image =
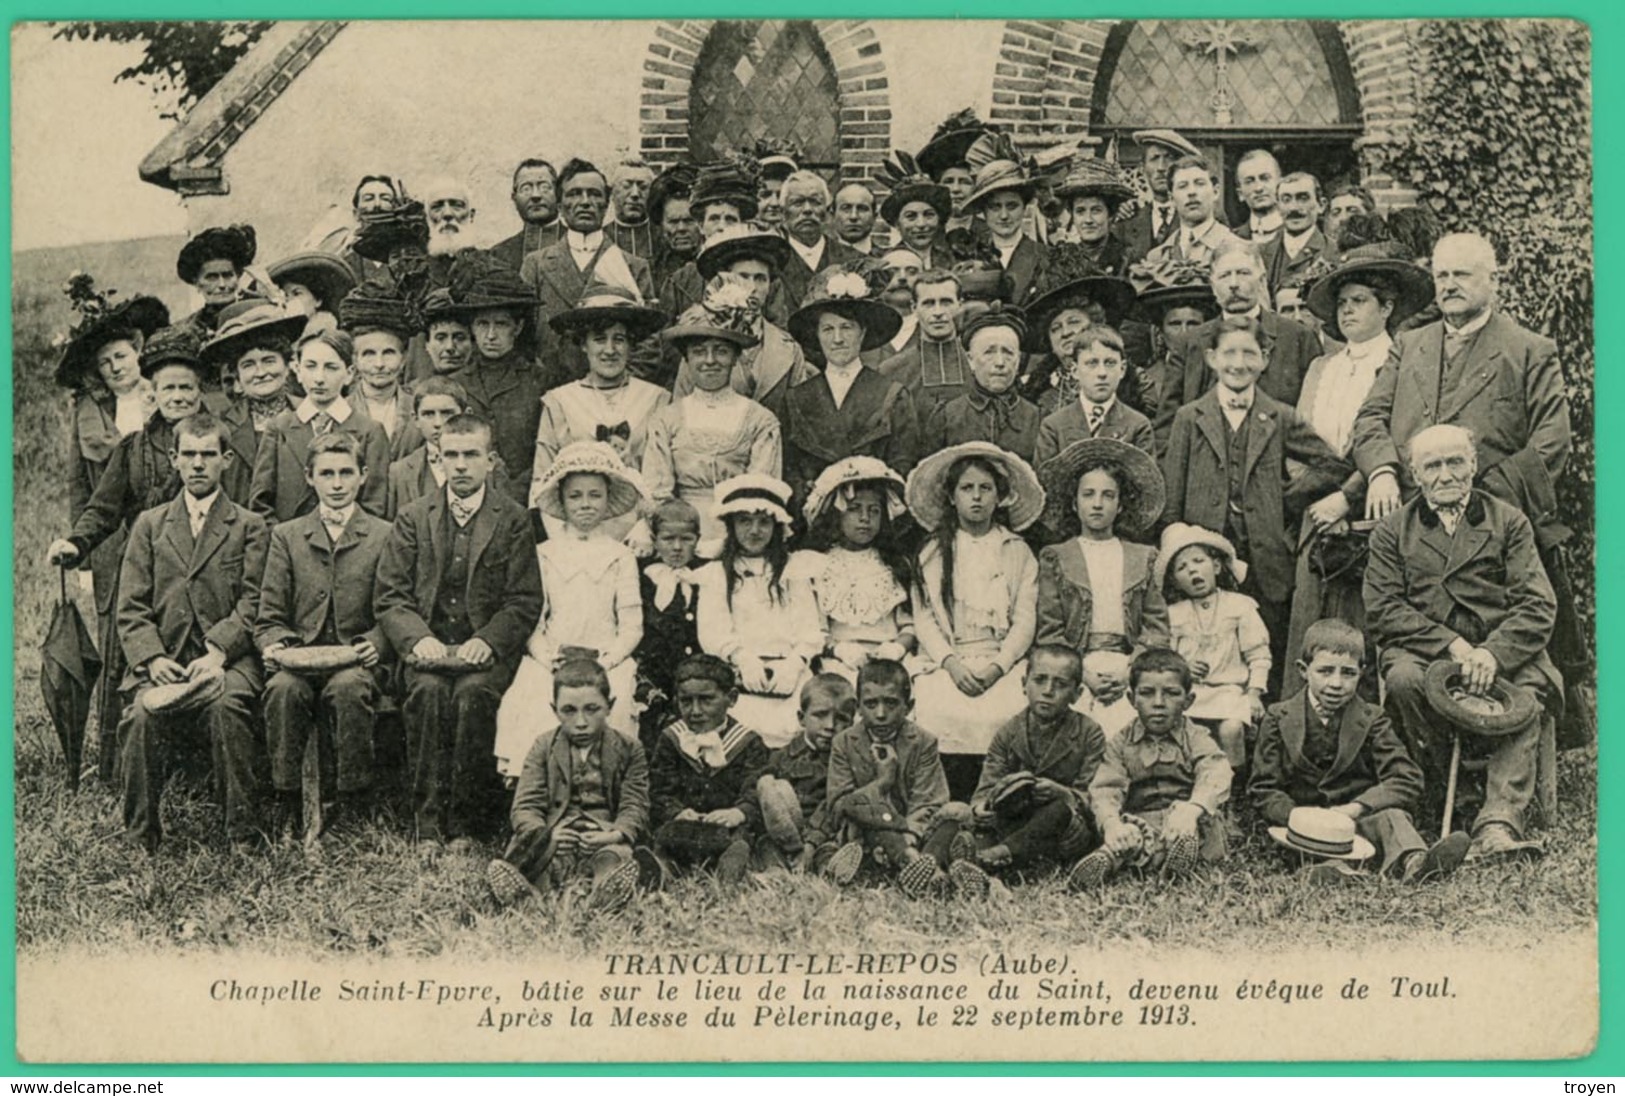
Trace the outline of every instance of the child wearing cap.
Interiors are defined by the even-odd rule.
[[[874,457],[851,457],[830,466],[815,481],[804,511],[810,526],[808,541],[820,550],[796,552],[788,571],[810,583],[828,644],[824,667],[855,680],[858,669],[872,657],[904,661],[917,647],[909,601],[912,569],[907,553],[898,541],[896,520],[906,514],[903,479]]]
[[[1129,687],[1137,718],[1122,732],[1107,740],[1103,759],[1091,782],[1089,795],[1091,810],[1104,844],[1078,862],[1067,879],[1070,890],[1092,890],[1122,868],[1160,870],[1175,878],[1189,874],[1200,861],[1222,860],[1226,852],[1224,825],[1219,813],[1229,796],[1234,773],[1224,755],[1205,730],[1185,716],[1193,696],[1191,669],[1180,655],[1166,648],[1150,648],[1136,657],[1130,667]]]
[[[1044,508],[1044,492],[1029,464],[987,443],[971,442],[926,457],[907,480],[906,498],[917,523],[932,535],[918,555],[918,581],[913,598],[922,654],[934,668],[920,675],[914,689],[915,719],[939,739],[950,783],[961,800],[969,797],[979,774],[981,759],[996,729],[1025,708],[1020,669],[1036,630],[1037,562],[1018,532],[1035,523]]]
[[[591,906],[600,913],[620,908],[632,895],[638,875],[633,846],[648,825],[650,773],[641,744],[611,730],[608,719],[614,701],[608,676],[595,661],[576,659],[561,663],[551,682],[556,728],[542,734],[528,749],[509,813],[513,833],[501,857],[488,863],[486,880],[500,904],[507,905],[538,894],[543,886],[561,889],[575,879],[591,881]]]
[[[858,704],[852,683],[840,674],[822,673],[810,679],[800,692],[799,735],[787,745],[771,752],[767,769],[757,785],[757,799],[762,812],[764,833],[757,843],[757,858],[762,864],[805,871],[818,869],[835,850],[831,842],[833,835],[827,808],[827,787],[832,743],[835,736],[854,724]]]
[[[1090,438],[1074,442],[1042,467],[1049,528],[1070,538],[1041,550],[1038,563],[1037,642],[1062,644],[1079,653],[1086,690],[1082,708],[1112,734],[1132,720],[1134,712],[1126,697],[1128,661],[1141,649],[1168,645],[1168,610],[1156,573],[1156,550],[1121,538],[1145,535],[1154,524],[1164,506],[1162,477],[1150,455],[1128,443],[1108,438]]]
[[[803,570],[791,568],[788,548],[790,487],[782,481],[754,473],[728,479],[717,486],[715,512],[728,529],[718,559],[701,570],[697,626],[702,649],[734,667],[742,687],[731,713],[772,747],[787,743],[796,733],[796,694],[825,643],[816,599]]]
[[[971,805],[974,826],[955,840],[953,874],[962,880],[961,886],[974,885],[975,875],[966,876],[967,868],[987,874],[1021,870],[1052,862],[1073,863],[1097,840],[1088,807],[1089,787],[1105,753],[1106,734],[1097,722],[1073,708],[1083,690],[1083,662],[1075,648],[1057,644],[1040,644],[1030,653],[1023,683],[1028,708],[999,729],[989,748]]]
[[[638,672],[636,700],[642,707],[639,718],[640,737],[647,751],[653,749],[662,727],[678,718],[674,673],[679,662],[701,652],[697,621],[702,561],[695,557],[701,529],[700,517],[692,505],[680,499],[669,499],[657,505],[647,519],[654,547],[654,559],[643,564],[638,580],[643,608],[643,635],[634,654]]]
[[[1078,336],[1072,348],[1070,367],[1078,392],[1078,398],[1044,418],[1038,429],[1035,464],[1040,467],[1074,442],[1088,438],[1112,438],[1150,453],[1154,452],[1154,433],[1149,419],[1117,397],[1128,364],[1123,338],[1112,326],[1092,325]]]
[[[1036,405],[1021,396],[1016,388],[1022,358],[1021,345],[1026,329],[1020,313],[1014,310],[995,307],[978,311],[962,321],[960,337],[965,349],[972,380],[963,393],[939,405],[926,420],[921,451],[927,453],[971,441],[985,441],[1032,462],[1036,448],[1041,416]]]
[[[637,668],[631,657],[643,634],[643,613],[636,560],[628,548],[602,532],[605,523],[636,510],[645,497],[639,477],[624,466],[614,449],[600,442],[580,442],[564,448],[537,486],[535,496],[544,513],[562,525],[562,533],[536,547],[545,598],[543,611],[498,713],[495,753],[503,776],[517,777],[530,745],[542,729],[535,715],[544,709],[552,692],[551,677],[555,667],[568,659],[585,658],[599,662],[607,672],[616,704],[608,717],[613,728],[631,737],[637,733],[632,707]]]
[[[1461,863],[1471,842],[1465,830],[1450,834],[1430,847],[1417,832],[1411,814],[1423,791],[1423,777],[1382,708],[1358,696],[1366,637],[1349,623],[1332,618],[1319,620],[1307,628],[1298,664],[1305,688],[1269,708],[1259,729],[1249,792],[1276,839],[1291,848],[1307,851],[1287,831],[1298,808],[1320,808],[1348,816],[1360,837],[1371,843],[1381,858],[1378,874],[1416,883],[1450,873]],[[1359,874],[1334,854],[1310,870],[1313,880],[1335,882]]]
[[[650,758],[651,820],[656,852],[664,860],[680,866],[713,868],[723,882],[738,883],[749,866],[752,841],[761,824],[756,788],[770,757],[760,737],[728,713],[739,697],[734,670],[725,660],[705,653],[684,660],[675,671],[677,702],[682,718],[664,728]]]
[[[1177,523],[1164,530],[1155,579],[1167,598],[1172,647],[1185,658],[1195,684],[1188,713],[1191,719],[1214,722],[1218,740],[1233,768],[1239,769],[1246,764],[1246,731],[1262,718],[1271,665],[1270,636],[1253,599],[1234,590],[1246,573],[1246,565],[1237,560],[1235,549],[1224,537],[1200,527]]]

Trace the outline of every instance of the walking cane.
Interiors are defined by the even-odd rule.
[[[1459,732],[1453,732],[1451,755],[1449,764],[1445,799],[1441,831],[1441,839],[1452,832],[1452,822],[1461,752],[1461,744]]]

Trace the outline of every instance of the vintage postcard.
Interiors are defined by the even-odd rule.
[[[1590,31],[1567,20],[1257,21],[1206,19],[19,23],[12,30],[17,1048],[24,1063],[1449,1060],[1578,1058],[1598,1039]]]

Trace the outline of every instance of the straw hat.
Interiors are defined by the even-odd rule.
[[[565,518],[561,488],[566,477],[573,474],[588,473],[603,476],[607,485],[607,502],[603,520],[609,520],[633,512],[648,501],[647,492],[639,475],[624,464],[616,450],[606,442],[584,441],[567,445],[560,451],[537,487],[538,506],[545,514],[561,520]]]
[[[1164,588],[1166,571],[1180,551],[1193,545],[1204,545],[1217,550],[1226,557],[1228,570],[1237,583],[1243,582],[1247,573],[1247,565],[1238,559],[1236,550],[1229,540],[1220,534],[1200,526],[1176,522],[1164,529],[1155,566],[1155,581],[1158,589]]]
[[[1107,205],[1109,211],[1114,215],[1122,204],[1137,195],[1116,164],[1090,155],[1078,154],[1071,159],[1066,176],[1054,190],[1055,197],[1068,202],[1073,198],[1090,195],[1098,197]]]
[[[1295,807],[1290,811],[1287,825],[1268,827],[1269,836],[1282,845],[1294,851],[1322,858],[1362,861],[1372,858],[1376,851],[1371,842],[1358,834],[1355,820],[1342,812],[1320,807]]]
[[[787,529],[793,524],[789,508],[793,492],[790,486],[781,480],[761,473],[745,473],[720,482],[714,489],[713,517],[720,520],[731,514],[768,513]]]
[[[97,355],[104,345],[130,331],[139,332],[145,344],[155,332],[169,324],[169,310],[159,299],[149,296],[137,296],[112,306],[109,301],[116,291],[98,292],[90,275],[76,274],[68,283],[66,290],[72,307],[80,318],[69,332],[54,374],[56,384],[75,389],[85,386],[95,374]]]
[[[177,683],[156,685],[142,693],[141,699],[148,711],[157,714],[176,714],[201,710],[224,695],[224,670],[199,668],[188,680]]]
[[[713,338],[726,340],[743,349],[757,345],[760,339],[755,330],[758,311],[751,303],[749,287],[738,277],[726,273],[718,275],[707,283],[702,300],[689,308],[661,333],[662,340],[681,349],[686,341]]]
[[[242,224],[229,226],[207,228],[185,243],[177,256],[176,272],[180,280],[188,284],[195,284],[205,262],[218,259],[227,259],[239,273],[252,263],[257,251],[256,233],[251,225]]]
[[[269,266],[268,273],[275,286],[282,287],[291,282],[305,286],[318,299],[321,309],[335,313],[340,301],[356,284],[356,278],[350,267],[333,254],[319,251],[309,251],[293,254]]]
[[[827,505],[832,503],[837,510],[844,511],[855,488],[860,484],[882,485],[885,494],[888,515],[893,521],[907,512],[903,497],[906,484],[903,478],[878,458],[866,456],[854,456],[836,462],[827,467],[816,479],[808,495],[803,511],[809,525],[817,520]]]
[[[901,327],[902,318],[896,311],[873,296],[873,289],[864,275],[842,266],[832,266],[818,273],[804,295],[802,306],[789,317],[786,325],[789,332],[807,353],[822,356],[817,334],[818,319],[824,312],[833,312],[859,324],[863,330],[862,351],[872,350],[889,342]]]
[[[1084,469],[1109,465],[1129,482],[1136,497],[1132,511],[1125,505],[1119,513],[1114,527],[1119,536],[1134,538],[1152,529],[1161,516],[1166,504],[1165,482],[1157,463],[1148,453],[1124,441],[1108,438],[1086,438],[1071,444],[1040,466],[1039,473],[1046,495],[1045,524],[1051,531],[1075,536],[1079,526],[1075,503],[1078,486]]]
[[[1024,204],[1031,201],[1034,193],[1034,184],[1020,163],[1012,160],[999,159],[987,163],[978,168],[974,177],[974,188],[963,204],[964,212],[974,213],[988,197],[1001,191],[1015,191],[1019,193]]]
[[[942,523],[946,502],[946,480],[955,462],[964,457],[977,456],[985,459],[999,467],[1010,485],[1011,497],[999,501],[1007,509],[1011,529],[1018,532],[1032,525],[1044,511],[1045,492],[1030,464],[1017,455],[985,441],[972,441],[942,449],[921,461],[908,476],[905,493],[908,508],[922,528],[932,532]]]
[[[791,256],[791,246],[783,236],[746,224],[728,225],[705,241],[694,261],[702,277],[708,281],[736,261],[743,259],[755,259],[766,263],[776,278],[781,273]]]
[[[201,346],[200,357],[208,361],[217,369],[233,365],[252,340],[265,337],[280,338],[291,343],[301,335],[308,321],[304,315],[289,312],[281,306],[259,298],[247,298],[228,305],[221,312],[214,336]]]
[[[1373,275],[1397,288],[1398,294],[1388,326],[1395,330],[1402,322],[1434,301],[1435,287],[1431,274],[1407,259],[1404,246],[1395,242],[1381,242],[1354,248],[1338,256],[1338,265],[1329,273],[1314,281],[1307,294],[1306,302],[1310,310],[1325,323],[1332,334],[1342,339],[1336,314],[1338,293],[1343,286]]]
[[[361,664],[361,654],[354,646],[343,644],[288,647],[278,653],[277,660],[281,667],[291,672],[316,676],[324,675]]]
[[[1430,664],[1424,674],[1424,689],[1430,705],[1439,715],[1462,730],[1489,737],[1499,737],[1523,732],[1540,714],[1540,703],[1529,690],[1497,676],[1485,696],[1475,696],[1467,692],[1459,663],[1444,658]]]
[[[665,313],[645,305],[640,295],[621,286],[596,283],[585,288],[576,306],[558,314],[548,321],[551,328],[563,336],[602,328],[617,323],[625,325],[633,342],[657,333],[669,320]]]

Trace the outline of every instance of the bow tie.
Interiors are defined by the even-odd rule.
[[[464,526],[478,513],[478,506],[471,501],[460,498],[452,494],[449,501],[449,507],[454,518],[459,526]]]
[[[690,592],[698,587],[697,569],[690,567],[678,569],[661,562],[655,562],[645,567],[644,573],[655,585],[655,608],[664,610],[672,601],[679,589],[684,590],[685,603]]]
[[[602,442],[609,441],[617,437],[623,440],[629,440],[630,432],[629,422],[623,421],[612,426],[600,424],[596,427],[595,440]]]
[[[324,505],[319,505],[318,509],[319,517],[323,524],[331,527],[336,526],[341,529],[346,526],[349,515],[349,511],[342,511],[333,509]]]
[[[438,449],[433,447],[425,446],[426,461],[431,466],[439,467],[442,462],[442,457]]]
[[[1230,396],[1224,398],[1223,405],[1226,409],[1244,412],[1250,410],[1253,402],[1251,396]]]

